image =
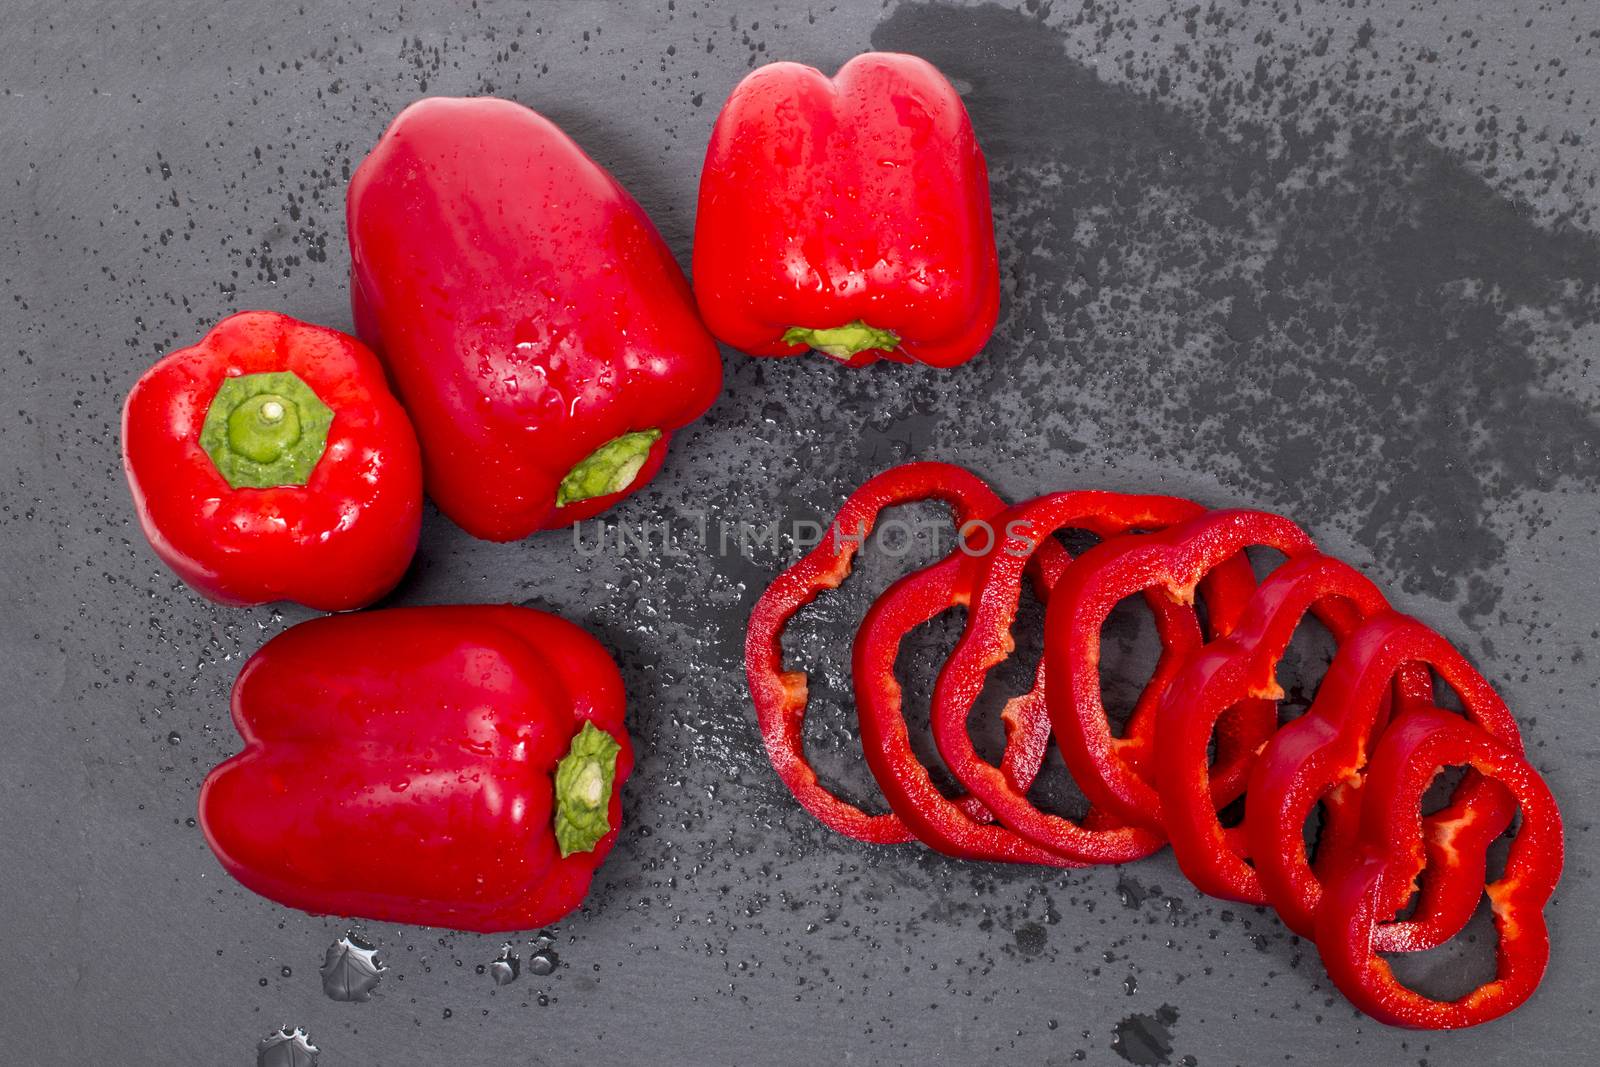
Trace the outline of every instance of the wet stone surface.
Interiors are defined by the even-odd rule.
[[[653,4],[309,5],[302,11],[132,1],[110,13],[26,7],[0,37],[0,400],[0,723],[0,899],[6,901],[0,994],[21,1026],[6,1051],[26,1064],[312,1063],[281,1037],[303,1026],[324,1064],[486,1064],[607,1059],[668,1063],[1400,1064],[1583,1061],[1599,1036],[1588,973],[1595,953],[1596,641],[1600,250],[1595,235],[1600,30],[1583,0],[1303,4],[1118,0],[971,6],[913,3],[716,5],[664,0]],[[519,601],[558,611],[597,632],[624,666],[639,764],[624,791],[627,824],[585,907],[552,930],[495,937],[364,923],[386,969],[365,1003],[329,999],[319,970],[348,920],[300,915],[253,896],[222,874],[194,823],[196,789],[206,770],[236,749],[226,693],[244,658],[308,611],[218,608],[193,596],[158,563],[133,524],[116,448],[120,399],[149,363],[231,311],[257,306],[348,329],[342,204],[347,176],[396,110],[423,93],[506,95],[546,111],[631,189],[687,264],[698,166],[718,103],[752,65],[788,57],[830,69],[867,47],[913,51],[936,61],[960,87],[990,158],[1006,303],[997,335],[979,360],[950,373],[886,366],[845,373],[822,359],[755,361],[728,352],[726,392],[708,417],[678,437],[660,478],[601,522],[504,546],[477,542],[430,512],[417,561],[392,603]],[[913,456],[965,462],[1013,497],[1067,486],[1154,490],[1285,511],[1467,651],[1505,694],[1568,817],[1568,870],[1550,913],[1555,950],[1545,986],[1516,1016],[1472,1033],[1419,1036],[1365,1021],[1331,989],[1312,948],[1262,912],[1199,897],[1164,854],[1123,871],[1048,872],[948,860],[916,849],[861,847],[816,826],[778,785],[759,746],[741,672],[742,627],[751,601],[793,553],[788,542],[722,547],[719,530],[823,520],[866,475]],[[901,556],[870,546],[858,580],[797,618],[789,648],[814,677],[816,762],[846,793],[871,802],[848,711],[848,634],[875,592],[934,549],[923,543]],[[913,638],[901,663],[913,719],[961,619],[951,613]],[[1484,963],[1493,932],[1481,922],[1468,942],[1405,973],[1444,986]],[[667,520],[683,554],[616,550],[618,530]],[[499,958],[521,960],[509,985],[485,972]],[[1026,663],[995,683],[1026,684]]]

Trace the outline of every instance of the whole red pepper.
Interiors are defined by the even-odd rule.
[[[1564,852],[1561,815],[1547,786],[1516,745],[1459,716],[1431,707],[1406,712],[1383,735],[1371,759],[1362,793],[1361,844],[1330,876],[1317,910],[1314,932],[1319,953],[1335,985],[1361,1010],[1387,1024],[1424,1029],[1446,1029],[1476,1025],[1504,1015],[1527,1000],[1542,977],[1549,957],[1549,939],[1543,911],[1561,875]],[[1498,939],[1495,977],[1454,1001],[1438,1001],[1403,986],[1381,954],[1380,927],[1411,895],[1413,878],[1437,854],[1421,813],[1423,796],[1437,773],[1448,766],[1465,766],[1490,788],[1481,791],[1488,804],[1457,803],[1445,811],[1449,850],[1471,854],[1466,865],[1478,879],[1470,897],[1475,905],[1485,892],[1491,903]],[[1499,878],[1483,887],[1487,848],[1519,810],[1521,818]]]
[[[632,768],[632,749],[623,725],[624,692],[617,666],[601,645],[580,627],[547,613],[512,605],[402,608],[321,618],[294,627],[271,640],[246,663],[233,689],[232,716],[246,748],[209,773],[198,804],[205,837],[224,867],[247,888],[289,906],[313,912],[488,932],[534,928],[576,909],[616,837],[621,817],[620,788]]]
[[[388,390],[382,367],[366,347],[347,335],[264,310],[234,314],[219,323],[198,343],[165,356],[136,382],[125,403],[122,426],[123,461],[141,527],[160,558],[194,589],[219,602],[247,605],[287,599],[330,612],[364,606],[389,591],[400,579],[414,554],[420,529],[422,478],[417,442],[406,414]]]
[[[968,361],[982,348],[995,327],[999,303],[998,271],[986,165],[959,95],[934,66],[914,56],[876,51],[855,57],[831,80],[812,67],[788,62],[773,63],[751,73],[735,88],[715,122],[702,173],[693,257],[694,291],[706,323],[719,339],[754,356],[786,356],[814,348],[853,367],[883,359],[948,367]]]
[[[431,98],[414,103],[397,117],[351,179],[347,206],[354,312],[359,331],[380,353],[418,427],[430,494],[441,510],[474,536],[506,541],[591,517],[647,483],[663,461],[672,432],[703,415],[721,389],[720,353],[700,322],[683,273],[644,212],[620,185],[550,121],[515,102],[490,98]]]

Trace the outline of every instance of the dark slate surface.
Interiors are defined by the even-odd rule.
[[[1600,27],[1583,0],[1340,4],[1095,2],[962,9],[935,5],[490,4],[419,6],[160,3],[16,5],[0,38],[0,397],[0,651],[4,741],[0,743],[1,1059],[20,1065],[254,1063],[256,1043],[280,1025],[306,1026],[325,1066],[590,1062],[1263,1064],[1584,1062],[1594,1045],[1596,721],[1596,340],[1600,335],[1594,137]],[[788,549],[619,556],[595,525],[503,546],[479,543],[430,514],[417,564],[394,602],[528,601],[559,610],[599,632],[624,663],[641,763],[626,793],[630,822],[585,909],[548,933],[555,968],[531,967],[536,931],[517,937],[520,977],[495,984],[500,939],[369,924],[358,931],[389,967],[368,1003],[328,1000],[317,967],[349,923],[287,911],[241,890],[215,864],[192,821],[198,780],[235,747],[225,696],[241,660],[305,611],[223,610],[193,597],[158,564],[133,526],[116,454],[120,397],[149,362],[235,308],[263,307],[346,327],[342,196],[348,173],[394,112],[422,93],[507,94],[555,117],[638,196],[686,263],[698,164],[717,104],[749,66],[779,57],[833,67],[870,46],[922,53],[959,82],[991,159],[1008,308],[985,356],[953,373],[728,358],[728,390],[708,418],[681,437],[662,476],[603,529],[673,516],[680,525],[823,519],[864,475],[910,455],[967,462],[1014,496],[1065,486],[1153,489],[1286,510],[1460,643],[1503,688],[1566,811],[1571,856],[1550,916],[1556,948],[1545,986],[1516,1016],[1469,1034],[1410,1035],[1364,1021],[1329,987],[1313,952],[1264,913],[1199,898],[1163,856],[1130,868],[1061,874],[857,846],[811,824],[776,783],[756,740],[738,658],[745,610]],[[796,626],[795,654],[816,669],[818,762],[857,796],[867,792],[843,711],[825,698],[848,691],[843,633],[905,559],[880,550],[854,589],[821,603]],[[1455,989],[1486,965],[1489,936],[1409,968],[1430,989]],[[945,621],[905,661],[913,694],[955,631]]]

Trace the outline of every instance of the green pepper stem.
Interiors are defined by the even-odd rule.
[[[222,383],[209,406],[198,441],[231,488],[258,488],[305,484],[325,451],[333,413],[309,386],[291,371],[281,371],[232,376]]]
[[[556,502],[558,507],[564,507],[577,502],[622,491],[630,485],[643,467],[654,444],[663,434],[658,428],[627,433],[608,441],[572,468],[559,485]]]
[[[567,754],[557,765],[554,785],[556,804],[554,831],[563,858],[577,851],[592,851],[600,839],[610,831],[609,807],[614,785],[619,743],[609,734],[586,721],[582,729],[574,736]]]
[[[259,464],[273,464],[300,440],[301,431],[297,408],[285,405],[289,402],[273,394],[263,394],[246,399],[229,414],[227,426],[227,445],[235,453]]]
[[[784,343],[806,345],[836,360],[846,361],[863,351],[872,350],[894,351],[899,345],[899,336],[894,332],[870,326],[860,320],[845,325],[829,328],[790,327],[782,336]]]

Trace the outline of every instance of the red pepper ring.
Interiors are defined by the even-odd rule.
[[[1099,492],[1062,492],[1016,505],[990,520],[1001,532],[987,552],[962,557],[961,585],[967,592],[967,619],[963,633],[939,675],[932,700],[932,728],[942,759],[959,781],[1007,827],[1034,844],[1083,863],[1121,863],[1148,856],[1163,843],[1160,832],[1104,817],[1097,828],[1039,810],[1009,775],[985,761],[975,750],[969,731],[969,718],[990,670],[1015,650],[1011,630],[1019,607],[1021,581],[1036,548],[1057,544],[1053,535],[1065,528],[1083,529],[1107,539],[1138,529],[1161,529],[1205,513],[1200,505],[1171,496],[1140,496]],[[1134,723],[1153,722],[1144,705],[1201,639],[1192,611],[1152,592],[1148,598],[1163,642],[1162,660],[1131,718]],[[1043,700],[1046,668],[1041,658],[1033,691],[1017,700]],[[1054,581],[1060,568],[1045,568],[1046,579]],[[1241,754],[1252,756],[1254,744]]]
[[[1362,806],[1362,849],[1353,852],[1323,893],[1315,928],[1317,947],[1332,981],[1356,1007],[1386,1024],[1423,1029],[1449,1029],[1476,1025],[1509,1013],[1528,999],[1543,975],[1550,951],[1543,911],[1560,876],[1563,859],[1562,824],[1557,806],[1546,784],[1516,747],[1457,715],[1428,707],[1403,715],[1382,736],[1369,766]],[[1467,765],[1482,779],[1508,791],[1521,811],[1521,824],[1512,841],[1502,877],[1487,886],[1498,938],[1495,978],[1455,1001],[1436,1001],[1403,986],[1380,954],[1379,921],[1393,913],[1383,901],[1408,885],[1410,871],[1421,861],[1426,837],[1420,811],[1421,797],[1440,768]],[[1495,823],[1472,833],[1479,869]],[[1473,820],[1471,808],[1459,812],[1462,819]],[[1510,817],[1504,808],[1489,817]]]
[[[1144,764],[1160,745],[1153,724],[1130,723],[1123,737],[1115,737],[1105,709],[1099,672],[1102,627],[1116,604],[1128,596],[1147,591],[1163,592],[1175,602],[1192,605],[1196,588],[1204,582],[1212,637],[1226,636],[1242,614],[1256,583],[1243,549],[1253,545],[1267,546],[1291,556],[1314,550],[1312,541],[1297,525],[1282,517],[1259,511],[1227,510],[1208,513],[1156,533],[1104,542],[1082,555],[1054,588],[1046,611],[1045,634],[1048,703],[1058,743],[1070,771],[1089,799],[1120,819],[1157,829],[1162,827],[1161,799]],[[1242,713],[1230,717],[1251,753],[1270,736],[1278,722],[1274,703],[1257,699],[1242,704]],[[1171,676],[1151,680],[1145,691],[1158,697]],[[1249,760],[1230,770],[1242,786]],[[1153,719],[1156,705],[1153,699],[1146,712]]]
[[[1210,895],[1256,905],[1268,903],[1255,871],[1246,858],[1248,849],[1241,827],[1224,829],[1217,813],[1217,781],[1208,764],[1208,748],[1220,717],[1246,697],[1278,702],[1284,697],[1275,672],[1308,611],[1321,620],[1340,643],[1365,619],[1391,609],[1375,584],[1347,564],[1317,552],[1308,552],[1285,561],[1262,582],[1235,628],[1190,658],[1163,697],[1156,718],[1156,783],[1166,827],[1179,867],[1195,886]],[[1322,840],[1332,848],[1351,833],[1359,808],[1352,793],[1329,799]],[[1425,668],[1404,667],[1398,685],[1402,706],[1431,703],[1432,682]]]
[[[1407,899],[1416,891],[1419,899],[1410,919],[1378,923],[1373,941],[1379,951],[1409,952],[1433,949],[1458,934],[1470,920],[1481,899],[1487,871],[1487,851],[1491,843],[1505,832],[1517,812],[1517,801],[1501,783],[1470,769],[1446,808],[1423,817],[1423,849],[1413,859],[1410,876],[1391,882],[1392,899]],[[1349,837],[1328,850],[1313,867],[1324,886],[1336,876],[1360,847],[1359,824]],[[1354,807],[1359,823],[1363,807],[1358,794]]]
[[[870,843],[888,844],[913,842],[917,837],[895,813],[870,814],[836,796],[820,783],[804,754],[802,728],[808,700],[806,673],[783,670],[781,634],[794,614],[825,590],[838,587],[850,573],[855,555],[870,533],[880,513],[891,506],[933,499],[950,505],[960,528],[989,517],[1003,508],[1005,504],[979,477],[960,467],[938,462],[919,462],[891,468],[866,481],[844,502],[822,542],[770,583],[751,611],[746,644],[747,677],[767,752],[777,774],[808,812],[837,832]],[[989,817],[977,800],[966,796],[958,802],[974,818]],[[1036,728],[1048,735],[1048,724],[1041,722]]]
[[[968,588],[959,581],[963,560],[957,553],[930,567],[903,577],[889,587],[867,611],[853,645],[852,673],[864,752],[880,788],[895,813],[929,846],[946,854],[968,859],[1032,863],[1060,867],[1084,866],[1082,862],[1035,845],[1004,826],[984,823],[943,795],[913,751],[902,709],[902,690],[893,670],[903,636],[944,609],[968,603]],[[1024,794],[1042,764],[1049,736],[1049,720],[1037,690],[1008,704],[1005,714],[1007,741],[1002,773]],[[1160,846],[1160,837],[1153,837],[1144,855]],[[1026,762],[1026,774],[1018,775],[1018,762]]]
[[[1287,926],[1303,937],[1313,937],[1323,887],[1307,858],[1302,828],[1316,804],[1338,785],[1361,786],[1383,701],[1400,669],[1432,667],[1460,699],[1468,717],[1518,753],[1522,743],[1514,720],[1495,690],[1447,640],[1415,619],[1389,611],[1365,622],[1342,643],[1306,713],[1282,727],[1258,756],[1246,796],[1245,826],[1250,852],[1262,889]],[[1397,951],[1440,945],[1459,931],[1459,909],[1439,901],[1407,922],[1379,927],[1376,935],[1380,951]],[[1469,775],[1458,788],[1456,800],[1472,805],[1498,803],[1493,788],[1484,779]],[[1395,886],[1394,897],[1383,902],[1392,914],[1405,905],[1410,890]],[[1429,879],[1444,891],[1451,888],[1450,880]]]

